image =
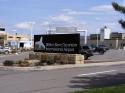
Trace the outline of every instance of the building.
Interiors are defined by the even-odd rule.
[[[0,46],[4,46],[5,44],[5,42],[7,38],[7,33],[5,32],[5,28],[4,27],[0,27]]]
[[[96,39],[100,40],[100,34],[90,34],[90,40],[98,40]]]
[[[30,41],[30,37],[26,35],[19,35],[17,34],[13,35],[7,34],[7,36],[6,45],[13,48],[32,48],[33,47],[32,44],[34,42]]]
[[[110,36],[110,39],[125,39],[125,33],[113,32],[112,32]]]
[[[100,30],[100,41],[102,42],[106,39],[110,39],[111,29],[110,29],[105,26],[105,27]]]
[[[87,30],[83,29],[79,27],[55,27],[55,29],[50,29],[48,30],[48,34],[68,34],[79,33],[81,38],[79,39],[81,39],[80,42],[81,40],[80,44],[83,44],[81,45],[86,44],[87,44]],[[84,41],[83,42],[83,40],[84,40]]]
[[[98,45],[104,45],[112,49],[124,49],[125,45],[125,39],[118,40],[117,38],[117,40],[113,39],[106,39],[102,42],[98,41]],[[95,40],[88,40],[88,45],[97,45],[97,41]]]

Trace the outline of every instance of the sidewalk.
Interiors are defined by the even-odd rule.
[[[100,66],[104,66],[117,65],[125,64],[125,61],[120,61],[118,62],[109,62],[95,63],[81,64],[76,64],[62,65],[46,66],[42,66],[32,67],[14,67],[0,66],[0,70],[14,70],[27,71],[36,71],[39,70],[37,71],[41,70],[39,71],[46,70],[52,70],[59,69],[72,68],[77,68],[81,67],[79,68],[83,67],[87,67]]]

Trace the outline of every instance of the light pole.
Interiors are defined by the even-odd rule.
[[[30,26],[30,41],[32,41],[33,31],[33,27],[35,23],[36,22],[28,22]]]
[[[87,30],[81,29],[76,31],[82,33],[84,32],[84,43],[86,46],[87,42]]]
[[[14,46],[12,47],[17,48],[18,44],[17,46],[17,35],[16,31],[18,30],[12,30],[14,33],[14,38],[15,36],[14,42],[15,40],[14,45]]]
[[[100,45],[99,44],[99,35],[98,30],[97,28],[96,35],[97,35],[96,38],[97,36],[96,42],[96,46]]]
[[[120,48],[119,47],[119,40],[120,39],[116,38],[116,49]]]
[[[99,40],[98,39],[99,37],[97,32],[97,45],[98,47],[98,42]]]
[[[32,43],[33,37],[32,39],[33,33],[33,27],[35,23],[36,22],[28,22],[30,25],[30,39],[31,47],[33,47],[33,43],[32,45],[33,41]]]

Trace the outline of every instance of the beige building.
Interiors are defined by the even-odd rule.
[[[17,34],[10,34],[6,32],[4,27],[0,27],[0,46],[7,46],[17,48],[33,48],[33,41],[30,40],[31,37],[27,35],[22,35],[15,33]]]
[[[0,28],[0,46],[4,46],[7,39],[7,33],[5,32],[5,28]]]
[[[100,39],[100,34],[90,34],[90,38],[88,40],[88,45],[105,45],[109,47],[109,48],[116,49],[123,49],[125,46],[125,33],[112,32],[110,35],[110,39],[104,39],[102,42]]]
[[[118,39],[105,39],[103,42],[99,41],[98,40],[98,45],[105,45],[110,48],[113,49],[123,49],[125,46],[125,39],[120,39],[122,40]],[[97,40],[88,40],[88,45],[97,45]]]
[[[92,40],[98,40],[96,39],[100,40],[100,34],[90,34],[90,35],[89,39]]]
[[[7,36],[6,45],[14,48],[29,48],[34,47],[32,45],[32,41],[30,41],[30,37],[26,35],[16,35],[18,34],[13,35],[7,34]]]
[[[30,39],[30,37],[26,35],[16,35],[18,34],[13,35],[7,34],[7,41],[29,41]]]
[[[112,32],[110,36],[110,39],[125,39],[125,33]]]

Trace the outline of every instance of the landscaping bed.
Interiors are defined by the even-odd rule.
[[[97,88],[83,91],[69,92],[72,93],[125,93],[125,85],[121,85],[119,86],[109,87],[101,88]]]
[[[68,54],[62,53],[64,54],[56,53],[38,53],[32,52],[34,53],[29,54],[29,58],[27,58],[23,60],[16,60],[18,61],[10,60],[6,60],[3,62],[3,66],[18,67],[31,67],[46,66],[54,66],[61,65],[76,64],[84,64],[84,57],[82,55],[78,54]]]

